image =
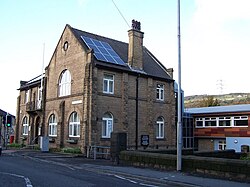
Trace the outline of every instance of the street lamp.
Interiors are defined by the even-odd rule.
[[[180,25],[180,0],[178,0],[177,7],[178,11],[178,17],[177,15],[178,21],[178,28],[177,26],[178,34],[178,106],[178,114],[177,131],[177,167],[177,171],[181,171],[182,161],[182,107],[181,100],[182,102],[181,95],[181,42]]]

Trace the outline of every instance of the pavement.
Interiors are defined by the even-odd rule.
[[[7,150],[3,149],[2,152],[2,156],[6,155],[15,155],[24,156],[37,159],[44,159],[53,161],[53,163],[57,161],[59,162],[62,161],[68,164],[69,168],[84,169],[101,173],[106,174],[125,177],[129,179],[138,179],[150,181],[155,181],[155,183],[173,185],[173,186],[204,187],[250,187],[250,183],[248,183],[219,179],[203,176],[193,175],[189,173],[174,171],[161,171],[152,169],[142,168],[127,166],[116,165],[109,160],[101,159],[89,159],[84,157],[80,155],[68,154],[55,152],[44,152],[33,150],[28,150],[24,149],[16,150],[11,149]]]

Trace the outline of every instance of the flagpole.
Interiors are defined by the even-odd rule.
[[[180,25],[180,0],[178,0],[178,17],[178,38],[178,106],[178,114],[177,131],[177,167],[177,171],[181,171],[182,165],[182,103],[181,86],[181,42]]]
[[[42,67],[41,80],[41,92],[43,89],[43,79],[44,67],[44,63],[45,49],[45,43],[43,43],[43,52],[42,63]]]

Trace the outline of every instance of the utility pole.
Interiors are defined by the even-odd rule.
[[[2,144],[2,130],[3,120],[3,116],[1,117],[0,126],[0,148]]]
[[[178,12],[178,33],[178,106],[178,114],[177,131],[177,167],[177,171],[181,171],[182,165],[182,104],[181,87],[181,42],[180,25],[180,0],[178,0],[178,8],[177,6]]]
[[[2,153],[2,140],[1,142],[2,138],[2,132],[1,132],[3,120],[3,116],[1,117],[0,126],[0,157]]]
[[[7,129],[7,116],[9,115],[8,112],[7,112],[5,116],[5,124],[3,125],[4,127],[4,146],[7,150],[7,142],[8,144],[7,139],[7,132],[8,134]]]

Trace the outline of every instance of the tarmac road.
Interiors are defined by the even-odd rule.
[[[74,180],[71,184],[75,184],[74,186],[149,186],[153,187],[160,186],[188,186],[221,187],[249,187],[250,184],[218,179],[199,177],[201,176],[193,176],[186,173],[171,171],[159,171],[148,169],[114,165],[111,161],[102,159],[93,160],[82,157],[76,157],[76,155],[56,153],[43,153],[39,151],[27,150],[20,150],[16,151],[10,150],[4,150],[2,158],[0,156],[0,164],[2,165],[3,160],[8,159],[16,164],[18,163],[26,168],[23,173],[19,174],[26,177],[31,180],[32,184],[37,180],[29,175],[23,175],[29,173],[27,170],[33,168],[34,170],[31,174],[35,173],[39,176],[43,176],[44,169],[46,172],[45,176],[49,175],[46,179],[47,181],[52,180],[49,186],[58,186],[57,183],[62,179],[67,180],[61,184],[65,185],[69,181]],[[51,178],[51,173],[55,174],[57,175]],[[29,163],[23,164],[20,163],[25,163],[25,161]],[[2,167],[1,167],[0,171],[2,171]],[[19,180],[23,179],[19,177]],[[76,183],[78,180],[79,184]],[[2,181],[1,177],[0,181]]]

